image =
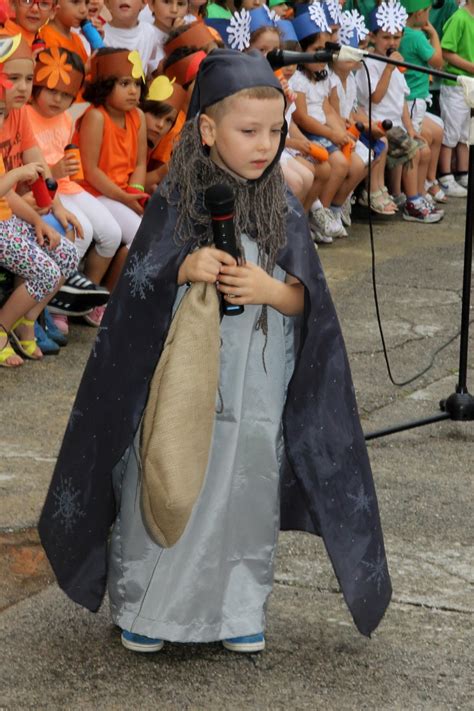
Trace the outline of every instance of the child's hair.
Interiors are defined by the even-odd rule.
[[[66,64],[71,65],[73,69],[82,74],[83,82],[85,77],[85,69],[84,64],[80,56],[76,53],[61,47],[61,54],[66,54]],[[34,84],[32,90],[32,95],[33,99],[36,99],[44,88],[47,88],[43,85],[38,85]],[[76,98],[71,96],[71,103]]]
[[[327,70],[322,70],[315,72],[311,70],[304,64],[302,65],[298,65],[298,70],[300,71],[312,82],[323,80],[327,77]],[[301,51],[305,52],[307,48],[316,41],[319,37],[321,33],[316,33],[300,40]]]
[[[159,101],[146,99],[140,102],[140,109],[145,113],[149,113],[158,118],[165,116],[172,112],[175,108],[169,104],[165,101]]]
[[[241,98],[260,99],[258,100],[272,99],[282,97],[282,93],[274,87],[270,86],[258,86],[260,87],[255,87],[243,89],[234,94],[223,99],[203,109],[202,113],[205,113],[218,122],[226,113],[233,109],[231,106],[235,99]]]
[[[307,47],[314,43],[319,38],[320,34],[321,33],[315,33],[313,34],[308,36],[301,39],[299,43],[301,47],[301,49],[304,53],[306,51]]]
[[[85,83],[85,87],[83,93],[83,97],[85,101],[89,102],[95,106],[104,106],[108,97],[111,93],[119,77],[108,77],[104,78],[99,78],[94,81]],[[119,52],[127,52],[127,49],[121,48],[104,47],[98,50],[96,57],[113,54]],[[141,90],[140,100],[142,97],[146,86],[143,83]]]
[[[264,25],[255,30],[255,31],[251,33],[250,38],[250,45],[257,41],[260,36],[267,32],[272,32],[278,35],[280,42],[282,36],[280,32],[277,27],[270,26]]]
[[[164,61],[163,64],[163,72],[174,64],[188,56],[192,55],[199,51],[198,47],[192,46],[184,46],[176,48]],[[187,89],[192,82],[192,80],[185,85],[183,83],[183,88]]]

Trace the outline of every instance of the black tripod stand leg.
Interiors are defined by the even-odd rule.
[[[399,424],[400,425],[394,425],[387,428],[368,433],[365,436],[365,440],[367,441],[403,431],[420,427],[443,420],[450,419],[450,416],[446,411],[432,416],[431,417]]]

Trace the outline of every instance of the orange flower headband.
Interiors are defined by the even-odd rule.
[[[92,58],[91,65],[91,81],[93,82],[99,79],[112,78],[129,77],[130,76],[135,79],[141,79],[145,84],[145,77],[140,56],[137,50],[130,51],[125,50],[104,54],[99,54]]]
[[[215,39],[209,29],[204,23],[196,21],[190,24],[187,29],[178,36],[165,44],[163,48],[166,56],[170,56],[175,49],[185,46],[194,47],[198,49],[202,49],[215,40]]]
[[[187,98],[187,92],[178,84],[174,78],[171,81],[167,76],[161,75],[152,80],[146,96],[146,101],[157,101],[164,102],[176,109],[177,113],[181,110]]]
[[[66,49],[59,47],[53,47],[44,51],[39,54],[35,68],[34,81],[34,86],[42,86],[69,94],[75,98],[79,92],[84,79],[84,73],[79,71],[68,62],[70,54]]]
[[[185,57],[172,64],[164,70],[164,73],[170,80],[175,78],[177,83],[183,87],[195,79],[201,63],[207,56],[205,52],[201,50]]]

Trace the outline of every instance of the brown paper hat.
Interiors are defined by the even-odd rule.
[[[202,49],[207,45],[215,40],[215,39],[207,26],[201,22],[197,21],[190,24],[187,29],[178,36],[166,43],[163,48],[166,56],[170,56],[172,52],[182,46],[195,47],[198,49]]]
[[[162,75],[155,78],[150,85],[146,97],[146,101],[157,101],[164,102],[175,109],[178,113],[183,107],[187,98],[187,92],[178,84],[174,78],[171,80],[166,76]]]
[[[103,54],[98,54],[92,58],[91,65],[91,81],[94,82],[100,79],[127,77],[129,76],[135,79],[140,79],[145,83],[145,77],[141,60],[139,53],[135,50],[131,51],[127,50],[117,50],[119,51]]]
[[[1,36],[0,39],[3,48],[0,52],[0,61],[3,63],[11,60],[24,59],[28,59],[34,63],[34,60],[31,48],[21,34],[13,36]]]
[[[75,98],[79,92],[84,79],[84,73],[77,70],[71,62],[71,53],[63,47],[52,47],[41,52],[38,57],[35,67],[34,80],[33,82],[35,86],[41,86],[63,92],[68,94]]]
[[[197,74],[200,64],[207,56],[204,51],[200,50],[189,55],[172,64],[164,70],[164,74],[171,80],[175,78],[177,83],[184,86],[194,80]]]

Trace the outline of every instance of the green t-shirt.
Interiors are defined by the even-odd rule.
[[[455,53],[467,61],[474,63],[474,17],[469,11],[464,8],[459,8],[451,17],[444,26],[443,37],[441,43],[442,49]],[[458,75],[463,75],[474,76],[460,69],[446,63],[445,70]],[[455,81],[442,80],[444,84],[455,85]]]
[[[429,61],[432,57],[434,53],[434,49],[425,34],[422,30],[409,27],[405,27],[400,46],[400,51],[406,62],[413,63],[418,65],[427,67]],[[418,98],[425,99],[429,96],[429,76],[430,75],[412,70],[407,70],[405,74],[406,81],[410,90],[410,95],[406,99],[411,100]]]
[[[448,20],[458,9],[458,3],[454,0],[444,0],[442,6],[436,9],[432,7],[429,14],[429,20],[437,32],[440,40],[441,41],[443,34],[443,28]],[[431,85],[431,91],[439,91],[441,84],[441,79],[434,76]]]
[[[216,3],[211,3],[206,7],[207,17],[211,19],[228,19],[232,18],[232,12]]]

